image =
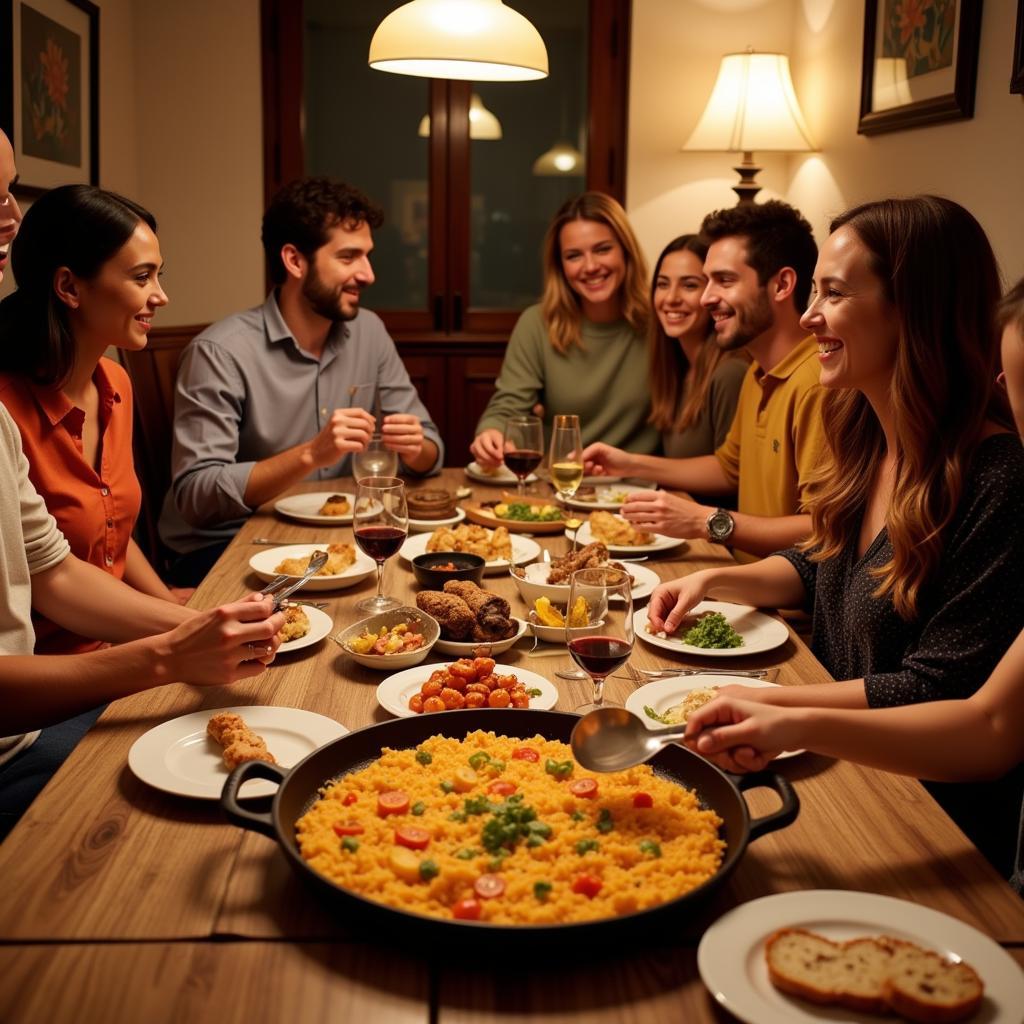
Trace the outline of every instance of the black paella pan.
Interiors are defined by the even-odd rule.
[[[313,752],[290,771],[262,761],[244,762],[225,781],[220,804],[235,825],[263,834],[277,841],[294,870],[332,905],[391,938],[400,933],[403,940],[480,941],[496,940],[504,944],[518,939],[592,942],[653,933],[663,922],[716,890],[737,866],[749,842],[792,823],[799,812],[799,799],[786,779],[769,771],[732,778],[686,748],[672,744],[649,762],[659,775],[695,791],[703,804],[716,812],[723,822],[719,833],[727,845],[723,861],[715,875],[702,885],[656,907],[620,917],[559,925],[497,925],[477,921],[445,920],[401,910],[371,901],[326,879],[311,868],[301,857],[295,837],[295,823],[314,802],[322,785],[365,766],[380,756],[382,747],[409,749],[436,734],[459,738],[479,728],[519,739],[537,735],[567,743],[578,715],[552,711],[487,709],[453,711],[393,720],[347,734]],[[239,787],[250,777],[281,782],[268,813],[250,811],[238,802]],[[777,792],[783,805],[771,814],[752,820],[740,791],[764,785]]]

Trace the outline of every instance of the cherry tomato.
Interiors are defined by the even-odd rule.
[[[479,657],[474,659],[473,664],[474,670],[478,678],[491,674],[493,671],[496,663],[493,658],[485,657]]]
[[[408,795],[402,791],[388,791],[378,794],[377,814],[381,817],[385,817],[390,814],[402,814],[408,811],[410,803]]]
[[[422,713],[424,709],[424,699],[422,693],[418,693],[411,696],[408,703],[409,709],[418,714]]]
[[[466,694],[465,703],[465,708],[480,708],[485,706],[487,702],[487,699],[483,694],[476,692]]]
[[[634,808],[649,808],[653,807],[653,799],[651,795],[645,792],[637,792],[633,797],[633,804]]]
[[[483,899],[489,899],[498,897],[504,892],[506,885],[504,878],[497,874],[485,874],[476,879],[474,886],[474,890],[479,897]]]
[[[475,920],[479,919],[481,915],[482,907],[478,900],[472,898],[468,898],[457,902],[452,907],[452,914],[455,919],[470,920]]]
[[[426,713],[438,712],[447,710],[444,701],[438,696],[432,696],[426,698],[423,703],[423,711]]]
[[[512,759],[534,762],[539,762],[539,753],[528,747],[521,747],[515,749],[511,755]]]
[[[365,830],[363,826],[356,824],[336,824],[332,827],[337,836],[350,836],[363,834]]]
[[[394,835],[394,840],[396,844],[415,850],[425,850],[431,841],[431,834],[426,830],[413,826],[403,826],[396,829]]]
[[[496,780],[487,787],[487,792],[496,795],[507,796],[515,793],[518,787],[515,783],[501,780]]]
[[[477,676],[472,661],[465,659],[460,659],[448,667],[448,671],[454,676],[460,676],[468,682],[475,681]]]
[[[468,683],[464,677],[450,674],[452,673],[444,672],[443,686],[448,689],[452,689],[463,694],[466,691]]]
[[[485,686],[489,692],[495,689],[498,684],[498,678],[493,673],[481,677],[476,681],[480,684]]]
[[[598,785],[597,781],[591,778],[581,778],[571,782],[568,787],[569,791],[575,796],[580,798],[589,799],[597,798],[598,790]]]
[[[437,681],[442,683],[442,686],[447,685],[445,677],[447,673],[445,669],[441,668],[433,671],[427,681]]]
[[[510,700],[512,708],[524,709],[529,708],[529,697],[525,692],[517,691],[511,694]]]
[[[457,690],[453,688],[446,687],[441,692],[439,696],[444,703],[446,708],[450,710],[455,709],[460,709],[465,706],[465,696]]]
[[[342,802],[344,806],[350,806],[358,801],[358,795],[354,792],[348,792],[345,796]]]
[[[515,675],[509,674],[508,675],[497,676],[497,686],[507,691],[510,691],[521,684]]]
[[[508,707],[511,701],[508,691],[503,689],[496,689],[490,692],[488,699],[488,706],[492,708],[499,708]]]
[[[440,694],[443,688],[443,682],[439,679],[432,678],[421,685],[421,693],[424,698],[428,697],[437,696]]]
[[[591,899],[598,894],[603,886],[602,880],[590,874],[581,874],[576,877],[572,883],[571,890],[575,893],[584,895]]]

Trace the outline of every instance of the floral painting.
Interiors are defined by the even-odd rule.
[[[903,58],[906,62],[907,79],[952,66],[953,62],[957,0],[885,0],[882,30],[882,56],[888,58]]]
[[[82,39],[75,32],[42,14],[27,4],[21,6],[21,149],[26,155],[76,167],[83,163],[81,78],[82,74]]]

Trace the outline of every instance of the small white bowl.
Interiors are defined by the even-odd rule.
[[[348,627],[335,637],[347,655],[359,664],[378,671],[391,672],[415,666],[424,660],[439,639],[440,627],[436,620],[419,609],[404,606],[360,620]],[[415,650],[384,655],[356,653],[348,647],[348,643],[365,632],[377,633],[382,626],[390,628],[402,622],[411,622],[418,619],[426,642]]]
[[[550,584],[546,582],[551,566],[549,562],[535,562],[509,571],[524,601],[532,608],[536,600],[546,596],[553,604],[566,605],[569,597],[570,583]]]
[[[517,625],[517,630],[513,636],[504,640],[489,644],[485,642],[463,642],[438,639],[435,646],[437,651],[458,657],[473,657],[473,651],[479,647],[484,646],[490,646],[490,656],[505,653],[528,632],[529,624],[525,621],[517,618],[513,618]]]
[[[539,640],[549,643],[565,644],[566,640],[565,626],[549,626],[534,622],[531,617],[530,627],[532,632]],[[576,635],[582,636],[599,632],[604,623],[603,619],[583,627],[577,627],[573,629]],[[536,613],[530,612],[532,617]]]

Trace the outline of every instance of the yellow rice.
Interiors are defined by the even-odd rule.
[[[322,876],[364,897],[405,911],[452,919],[452,904],[473,896],[474,881],[483,874],[498,872],[507,884],[503,895],[482,901],[481,921],[499,924],[552,924],[612,917],[659,905],[695,888],[713,876],[721,863],[725,845],[717,833],[722,820],[711,810],[701,809],[694,794],[684,787],[657,777],[647,764],[611,774],[589,774],[573,762],[573,772],[567,781],[558,781],[544,769],[548,758],[560,763],[572,759],[568,745],[536,736],[529,739],[504,737],[477,730],[461,740],[434,735],[412,750],[384,749],[378,761],[321,789],[321,797],[295,825],[302,857]],[[552,828],[549,840],[529,849],[523,840],[496,868],[480,837],[492,814],[468,815],[464,823],[449,817],[463,810],[465,799],[483,796],[496,776],[481,768],[478,782],[469,792],[443,792],[440,784],[466,765],[470,755],[482,750],[506,766],[497,778],[517,784],[523,805],[534,808],[538,819]],[[410,882],[399,879],[388,864],[397,826],[413,825],[431,832],[430,845],[415,856],[434,861],[440,872],[431,880]],[[377,794],[393,790],[405,791],[412,806],[423,801],[424,813],[377,816]],[[332,826],[355,823],[364,827],[355,851],[346,850]],[[596,799],[577,798],[568,789],[569,781],[593,777],[600,787]],[[573,879],[584,873],[601,879],[602,887],[594,898],[572,891]],[[528,745],[540,755],[538,761],[512,760],[513,749]],[[633,808],[633,795],[641,790],[653,798],[652,809]],[[595,827],[602,809],[608,809],[615,828],[602,833]],[[536,898],[534,885],[544,881],[552,887],[545,900]],[[577,842],[593,839],[600,849],[577,853]],[[434,759],[426,767],[416,761],[416,750],[427,751]],[[464,848],[481,851],[469,861],[454,856]],[[661,857],[639,847],[645,841],[659,844]],[[354,792],[357,802],[345,806],[342,799]],[[506,798],[489,796],[493,803]]]

